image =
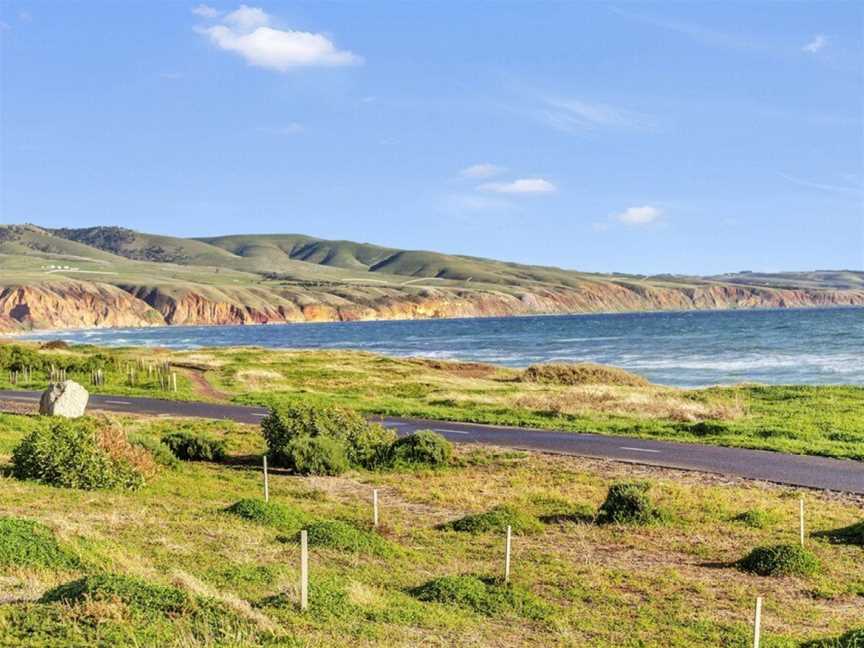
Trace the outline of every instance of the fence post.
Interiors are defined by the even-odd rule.
[[[760,648],[761,634],[761,622],[762,602],[763,600],[761,596],[756,598],[756,602],[754,620],[754,635],[753,644],[754,648]]]
[[[505,561],[504,578],[505,584],[509,583],[510,577],[511,548],[512,528],[509,524],[506,531],[505,554]]]
[[[377,528],[379,524],[379,511],[378,490],[373,488],[373,526]]]
[[[301,530],[301,561],[300,594],[300,604],[301,610],[308,610],[308,538],[306,530]]]
[[[269,488],[268,469],[267,456],[268,455],[264,454],[263,459],[263,468],[264,490],[264,496],[265,502],[269,502]]]
[[[800,542],[801,546],[804,547],[805,541],[805,531],[804,508],[804,500],[803,495],[799,502],[799,520]]]

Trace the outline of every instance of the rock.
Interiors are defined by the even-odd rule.
[[[40,402],[40,415],[59,416],[69,418],[77,418],[84,415],[89,398],[89,394],[85,388],[76,382],[67,380],[61,383],[53,383],[42,395]]]

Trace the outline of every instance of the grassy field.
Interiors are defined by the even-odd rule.
[[[260,455],[264,446],[257,426],[131,418],[121,422],[128,431],[156,438],[182,427],[206,430],[227,440],[229,456],[223,463],[186,462],[162,470],[141,492],[129,493],[65,490],[0,476],[0,519],[37,520],[60,545],[29,566],[21,555],[12,561],[1,532],[0,646],[192,646],[205,645],[332,646],[336,645],[435,646],[748,646],[754,596],[765,597],[765,646],[790,648],[820,637],[834,637],[860,625],[864,614],[864,555],[861,547],[821,534],[859,522],[864,516],[861,503],[807,492],[808,544],[822,565],[814,577],[759,577],[741,572],[732,564],[757,545],[797,541],[797,491],[721,481],[711,477],[591,460],[479,448],[458,450],[456,464],[445,469],[395,472],[353,471],[342,477],[297,477],[275,471],[270,482],[271,501],[317,529],[339,519],[352,525],[361,540],[347,545],[332,541],[312,545],[310,611],[297,610],[298,550],[295,525],[267,526],[224,512],[237,500],[262,498]],[[512,601],[475,609],[464,604],[422,601],[423,586],[439,577],[465,575],[496,578],[502,573],[503,534],[495,530],[473,534],[442,528],[442,524],[504,503],[531,519],[535,533],[514,536]],[[614,480],[648,479],[652,497],[665,514],[663,523],[642,527],[596,524],[590,520]],[[87,575],[92,592],[118,574],[170,589],[129,593],[116,584],[110,597],[86,596],[59,603],[56,587]],[[7,461],[16,442],[45,419],[0,414],[0,466]],[[380,489],[382,527],[371,531],[371,489]],[[197,602],[165,614],[169,602],[181,595]]]
[[[106,350],[93,347],[75,347],[71,349],[36,351],[47,362],[61,364],[69,359],[79,362],[98,356],[107,358],[106,386],[90,387],[86,371],[69,374],[97,392],[185,399],[221,400],[264,405],[295,399],[344,404],[370,415],[395,415],[645,437],[864,460],[864,388],[852,386],[780,386],[746,385],[687,390],[652,385],[601,369],[598,375],[577,376],[578,385],[530,381],[524,371],[487,365],[385,357],[366,353],[342,351],[285,351],[248,348],[174,352],[143,349]],[[178,377],[178,392],[164,390],[139,367],[168,362]],[[48,377],[37,372],[31,385],[19,383],[18,388],[44,388]],[[0,368],[0,388],[10,388],[8,369]],[[129,384],[128,367],[138,367],[135,385]]]

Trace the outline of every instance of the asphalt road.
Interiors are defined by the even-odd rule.
[[[477,443],[514,448],[610,459],[640,464],[699,471],[797,486],[830,490],[864,495],[864,462],[787,454],[764,451],[650,440],[619,436],[608,436],[526,428],[520,428],[402,418],[384,417],[381,422],[404,435],[420,429],[431,429],[458,443]],[[265,408],[120,396],[91,395],[90,407],[97,410],[158,416],[185,417],[231,420],[243,423],[259,423],[267,413]],[[39,392],[0,391],[0,400],[38,403]]]

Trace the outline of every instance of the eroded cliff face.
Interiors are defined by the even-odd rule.
[[[47,329],[173,325],[261,324],[273,323],[416,319],[600,312],[778,307],[864,306],[864,290],[791,290],[720,284],[675,287],[613,282],[588,282],[576,288],[542,288],[529,292],[430,288],[414,289],[363,287],[323,289],[273,288],[158,287],[68,281],[2,288],[0,292],[0,331]]]

